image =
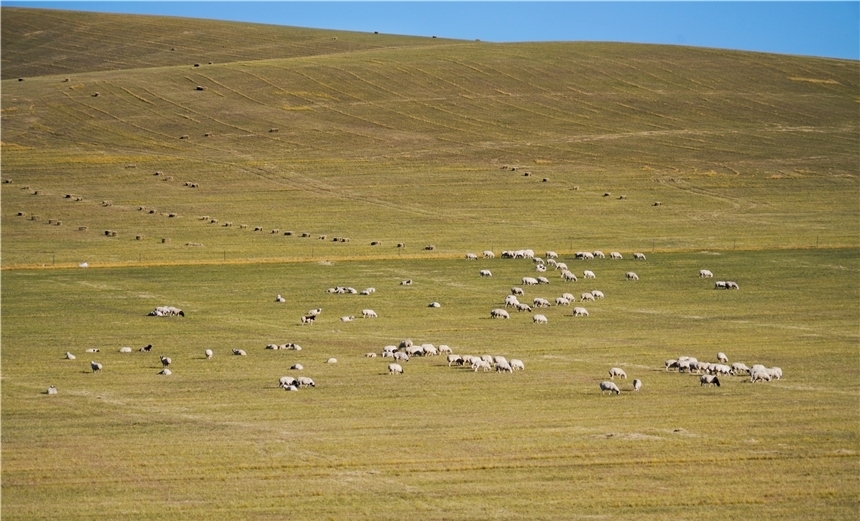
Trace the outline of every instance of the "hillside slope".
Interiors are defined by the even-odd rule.
[[[118,69],[3,81],[3,175],[14,182],[3,185],[3,251],[5,263],[36,259],[45,251],[61,252],[64,260],[105,255],[110,260],[139,259],[152,248],[128,238],[164,236],[206,246],[192,254],[160,246],[159,259],[241,256],[379,255],[378,249],[264,240],[257,235],[203,227],[201,216],[272,230],[352,238],[367,248],[370,241],[432,243],[449,254],[492,244],[536,244],[565,249],[598,241],[634,247],[695,248],[779,245],[856,244],[860,69],[857,62],[664,46],[590,43],[493,44],[384,36],[386,47],[363,43],[380,35],[356,35],[272,27],[294,37],[288,58],[254,25],[198,22],[210,39],[248,42],[240,61],[190,59],[179,65],[150,52],[130,51],[122,69],[96,54],[81,70],[113,66]],[[70,17],[70,34],[91,32],[98,25],[115,39],[187,21],[125,16],[123,26],[111,26],[101,14]],[[4,64],[49,63],[62,53],[24,44],[28,37],[3,30]],[[123,240],[111,241],[27,222],[18,212],[101,229],[118,229]],[[131,210],[145,207],[184,218],[155,221]],[[342,52],[331,52],[332,42],[353,45]],[[82,204],[70,204],[65,195],[80,195]],[[83,49],[99,38],[82,39]]]

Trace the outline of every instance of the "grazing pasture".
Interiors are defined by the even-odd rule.
[[[507,44],[4,7],[2,41],[2,175],[0,187],[2,340],[2,516],[5,520],[190,519],[556,520],[576,518],[651,519],[855,519],[860,504],[858,318],[860,280],[858,62],[668,46],[575,42]],[[719,375],[721,386],[701,387],[698,375],[665,370],[664,361],[685,356],[716,363],[718,352],[732,362],[783,368],[782,379],[751,384],[749,376]],[[383,354],[406,339],[469,356],[523,361],[524,371],[479,371],[414,351],[407,362]],[[597,278],[564,279],[551,263],[539,274],[532,259],[503,259],[502,250],[553,251],[572,274],[592,270]],[[513,287],[523,287],[522,304],[545,298],[550,305],[492,320]],[[599,391],[612,366],[625,370],[618,395]],[[285,376],[314,380],[290,393],[277,383]],[[604,296],[570,305],[554,305],[563,294]],[[183,316],[147,316],[161,305],[183,309]],[[737,281],[737,291],[714,290],[714,281]],[[522,278],[539,276],[550,284],[523,285]],[[404,373],[390,377],[387,364],[397,361]],[[161,357],[170,358],[170,376],[163,376]],[[573,317],[574,306],[587,306],[588,316]],[[534,312],[547,316],[547,324],[534,325]],[[329,293],[347,287],[376,291]]]

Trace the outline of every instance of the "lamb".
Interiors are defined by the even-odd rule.
[[[708,374],[700,376],[700,386],[706,385],[710,387],[711,385],[715,385],[720,388],[720,381],[716,375],[706,375]]]
[[[400,364],[394,363],[390,363],[388,367],[389,374],[402,374],[403,372],[403,368]]]
[[[589,270],[584,270],[583,277],[587,279],[592,278],[596,278],[596,276],[593,271]]]
[[[496,309],[491,310],[490,314],[491,318],[498,318],[509,319],[510,317],[507,311],[503,309],[498,308]]]
[[[626,275],[626,279],[629,280],[633,280],[638,281],[639,279],[638,275],[636,273],[632,272],[627,272]]]
[[[612,251],[614,252],[610,252],[610,259],[613,260],[619,260],[623,259],[622,254],[618,252]]]
[[[232,349],[232,351],[233,355],[238,356],[247,356],[246,352],[244,350],[238,349]]]
[[[637,392],[641,389],[642,385],[642,381],[639,379],[634,379],[633,382],[633,390]]]
[[[595,301],[595,298],[593,294],[589,292],[585,292],[581,294],[580,302],[591,301],[591,302]]]
[[[74,360],[77,358],[72,353],[68,352],[65,353],[65,358],[70,360]]]
[[[637,253],[633,253],[633,256],[634,260],[646,260],[646,256],[642,253],[636,252]]]
[[[615,366],[608,371],[611,379],[614,379],[615,376],[619,376],[620,378],[624,379],[628,378],[624,370]]]
[[[699,271],[699,277],[702,278],[711,278],[715,275],[709,270],[703,269]]]
[[[298,385],[296,386],[300,388],[303,387],[315,387],[315,383],[311,378],[307,377],[299,377],[297,380]]]
[[[548,321],[546,316],[541,314],[535,314],[533,317],[533,323],[540,324],[546,324]]]
[[[213,355],[213,351],[210,349],[206,349],[204,353],[207,360],[208,359],[212,359]]]
[[[169,357],[161,356],[160,357],[161,362],[165,368],[170,366],[172,362],[170,358]]]
[[[482,277],[492,277],[492,275],[491,271],[486,269],[483,269],[479,271],[479,275]]]
[[[363,318],[378,318],[377,314],[374,310],[370,309],[364,309],[363,311],[362,309],[362,314]]]
[[[604,295],[602,291],[598,290],[592,290],[591,292],[592,296],[596,299],[603,299],[604,297]]]
[[[522,360],[516,359],[511,359],[510,361],[510,365],[512,369],[512,371],[523,370],[525,369]]]
[[[589,316],[589,314],[586,308],[580,307],[574,307],[573,314],[573,316]]]
[[[101,372],[103,367],[102,364],[94,361],[91,361],[91,368],[93,373],[97,372]]]
[[[603,395],[607,390],[611,393],[615,392],[614,393],[618,395],[620,394],[620,390],[614,382],[604,381],[600,383],[601,394]]]
[[[717,360],[722,363],[724,364],[728,362],[728,359],[725,353],[721,352],[717,352]]]

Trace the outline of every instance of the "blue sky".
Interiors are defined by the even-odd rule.
[[[510,1],[444,2],[386,1],[373,2],[359,1],[334,2],[324,1],[287,2],[280,1],[237,2],[233,1],[137,2],[97,1],[24,2],[2,1],[3,6],[23,6],[106,12],[178,16],[369,32],[504,42],[539,41],[609,41],[684,45],[859,60],[860,56],[860,1],[842,2],[813,2],[674,1],[522,2]]]

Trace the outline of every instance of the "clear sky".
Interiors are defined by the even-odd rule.
[[[300,2],[266,1],[248,2],[199,0],[182,2],[164,1],[137,2],[111,1],[75,1],[41,2],[2,1],[2,6],[22,6],[120,13],[163,15],[274,24],[316,28],[451,38],[497,42],[549,41],[603,41],[672,44],[860,60],[860,1],[829,2],[777,1],[752,2],[736,1],[599,1],[595,2],[577,1],[529,2],[516,1],[428,2],[406,1],[308,1]]]

